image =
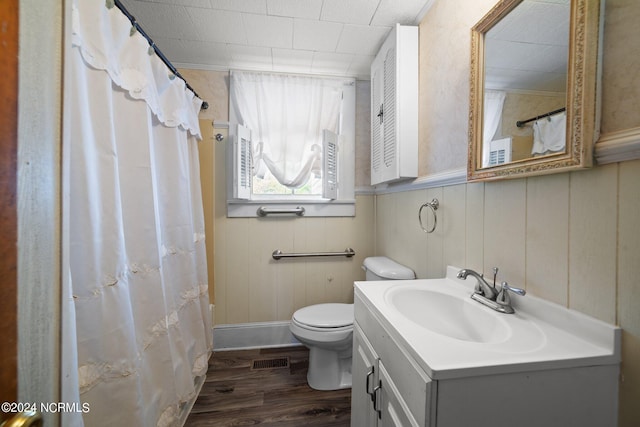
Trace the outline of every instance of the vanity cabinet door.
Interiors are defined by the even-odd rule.
[[[425,427],[425,420],[419,423],[412,415],[401,395],[384,366],[383,363],[379,363],[379,383],[380,387],[376,395],[377,402],[376,405],[380,412],[378,423],[378,427]]]
[[[378,357],[370,343],[366,338],[358,325],[354,323],[352,368],[352,399],[351,422],[351,427],[375,427],[377,422],[378,414],[373,403],[374,389],[379,382],[378,367]]]

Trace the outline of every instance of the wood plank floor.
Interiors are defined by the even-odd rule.
[[[274,427],[346,427],[350,425],[351,389],[332,391],[319,391],[311,389],[307,384],[306,377],[308,362],[308,348],[299,347],[216,352],[211,356],[206,380],[185,425],[187,427],[257,426]],[[289,367],[283,368],[252,369],[254,360],[274,359],[289,357]]]

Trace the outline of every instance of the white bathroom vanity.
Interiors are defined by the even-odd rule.
[[[475,280],[456,279],[457,268],[449,267],[446,278],[424,280],[355,282],[355,318],[353,351],[352,426],[493,427],[568,427],[617,426],[618,384],[620,357],[620,329],[580,313],[531,296],[512,297],[515,314],[501,314],[471,299]]]

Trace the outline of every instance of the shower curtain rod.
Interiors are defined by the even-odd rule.
[[[525,124],[539,119],[542,118],[548,117],[562,112],[566,111],[565,107],[558,109],[538,116],[525,120],[516,122],[516,126],[519,128],[524,126]]]
[[[130,21],[132,25],[148,42],[150,46],[158,56],[174,75],[183,80],[187,88],[192,91],[195,96],[202,99],[181,74],[177,70],[173,65],[164,55],[152,40],[137,22],[135,18],[126,8],[121,2],[120,0],[114,0],[114,3],[118,8]],[[206,110],[209,106],[207,101],[203,101],[201,108]]]

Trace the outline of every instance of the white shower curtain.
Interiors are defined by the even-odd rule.
[[[188,91],[181,80],[170,78],[168,69],[153,55],[148,54],[146,41],[138,34],[130,35],[130,23],[116,7],[108,8],[104,0],[81,0],[73,5],[73,45],[70,54],[70,119],[69,257],[73,307],[75,314],[76,342],[68,345],[77,347],[77,379],[80,402],[88,404],[81,418],[70,418],[62,423],[91,426],[178,426],[182,408],[197,394],[195,379],[205,373],[212,346],[197,142],[199,132],[197,116],[201,102]]]
[[[501,120],[504,102],[506,97],[506,93],[502,91],[490,90],[485,90],[484,101],[483,137],[483,148],[482,167],[486,167],[490,165],[490,143],[495,135]]]

